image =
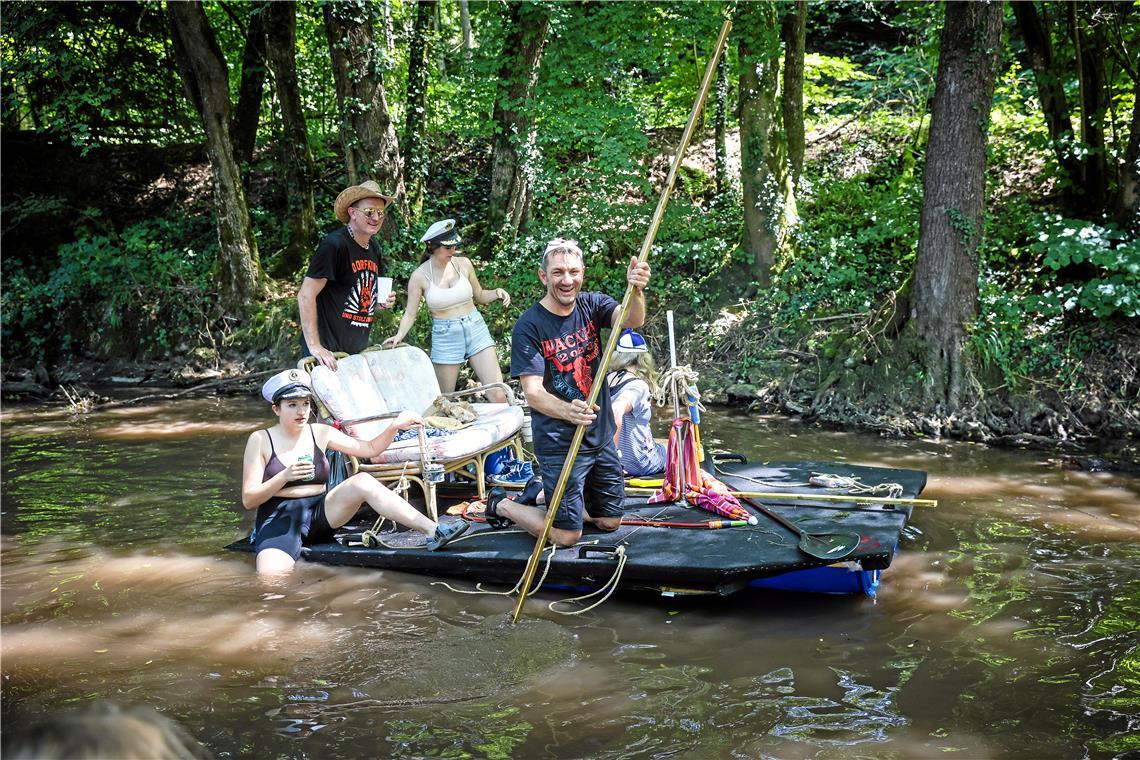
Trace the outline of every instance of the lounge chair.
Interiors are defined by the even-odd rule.
[[[308,356],[297,365],[311,374],[317,414],[325,421],[360,439],[370,439],[383,431],[400,412],[410,409],[423,415],[441,395],[450,400],[462,399],[497,387],[507,393],[508,403],[472,403],[478,419],[461,429],[426,438],[426,448],[432,462],[443,466],[445,472],[474,483],[481,498],[485,496],[485,466],[487,455],[510,445],[518,459],[523,457],[521,431],[526,417],[509,386],[503,383],[442,394],[430,359],[422,349],[402,344],[394,349],[371,347],[356,355],[337,355],[338,368],[334,373]],[[358,462],[352,457],[351,468],[371,474],[383,483],[394,483],[405,477],[420,485],[430,512],[434,506],[424,475],[424,449],[418,436],[395,442],[373,462]]]

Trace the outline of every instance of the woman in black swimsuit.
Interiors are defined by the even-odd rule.
[[[270,403],[279,423],[271,428],[252,433],[247,442],[243,466],[242,500],[244,508],[258,510],[255,526],[256,569],[260,573],[279,573],[291,570],[303,546],[332,540],[335,530],[350,520],[365,501],[379,514],[428,535],[427,549],[438,550],[467,530],[466,521],[437,524],[369,475],[360,472],[326,491],[330,468],[324,451],[331,449],[362,458],[375,457],[385,450],[398,432],[422,426],[422,418],[411,412],[402,412],[381,434],[369,441],[356,440],[325,424],[309,423],[311,387],[308,374],[300,370],[287,370],[272,377],[262,388],[262,395]]]

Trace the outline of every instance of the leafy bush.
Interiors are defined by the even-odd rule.
[[[35,281],[20,268],[5,274],[2,329],[7,354],[42,358],[91,350],[103,355],[114,353],[142,356],[168,352],[184,340],[200,342],[199,332],[208,328],[212,285],[209,276],[216,252],[212,225],[207,217],[182,219],[161,218],[134,225],[118,233],[86,235],[59,248],[59,264],[44,281]]]
[[[1087,281],[1059,284],[1032,300],[1040,308],[1059,307],[1065,311],[1084,308],[1100,319],[1119,314],[1128,317],[1140,316],[1140,243],[1112,225],[1100,226],[1091,222],[1067,219],[1057,215],[1045,215],[1043,228],[1029,248],[1041,255],[1043,265],[1054,272],[1071,267],[1087,266],[1093,274]]]

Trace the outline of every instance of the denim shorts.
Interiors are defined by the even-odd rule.
[[[570,475],[552,527],[568,530],[582,530],[584,512],[595,518],[614,517],[620,518],[624,513],[625,493],[623,471],[616,449],[611,445],[592,451],[580,450],[573,463]],[[546,453],[536,450],[544,489],[548,499],[554,494],[567,453]]]
[[[430,358],[433,363],[449,365],[461,364],[466,360],[487,348],[495,345],[484,320],[477,309],[468,314],[456,319],[445,319],[433,318],[431,350]]]

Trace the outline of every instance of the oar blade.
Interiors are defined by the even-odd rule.
[[[812,557],[829,560],[838,561],[850,556],[860,545],[861,540],[859,535],[852,533],[814,534],[803,533],[798,544],[800,550]]]

